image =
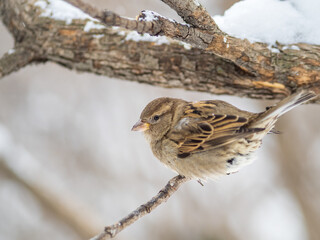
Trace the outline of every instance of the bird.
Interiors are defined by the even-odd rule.
[[[254,153],[262,145],[262,139],[269,133],[277,133],[274,129],[275,124],[279,117],[293,108],[306,102],[316,97],[316,94],[310,90],[302,90],[291,95],[274,105],[259,113],[254,113],[242,110],[224,101],[218,100],[207,100],[191,102],[176,98],[163,97],[155,99],[146,105],[141,114],[138,122],[132,127],[132,131],[138,131],[143,132],[146,139],[149,144],[154,155],[157,158],[165,165],[180,175],[190,179],[195,179],[199,181],[216,180],[222,176],[237,172],[243,167],[254,162]]]

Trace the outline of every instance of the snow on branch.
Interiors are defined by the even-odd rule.
[[[318,45],[299,43],[285,45],[277,42],[273,44],[253,41],[246,35],[237,36],[231,29],[243,29],[246,33],[245,23],[239,25],[237,21],[230,21],[237,18],[246,19],[241,13],[246,9],[254,10],[254,0],[247,0],[237,4],[222,17],[211,17],[207,11],[196,1],[168,0],[162,0],[171,7],[184,19],[185,23],[180,23],[151,11],[141,11],[137,19],[130,19],[109,11],[101,11],[90,5],[79,0],[1,0],[0,5],[0,11],[2,15],[2,20],[15,39],[15,46],[24,46],[21,51],[31,52],[30,59],[17,55],[16,65],[9,66],[2,60],[0,68],[0,78],[32,62],[47,61],[55,62],[67,68],[164,87],[172,87],[218,94],[227,94],[257,98],[279,99],[301,88],[320,88],[320,49]],[[233,22],[236,27],[229,27]],[[264,34],[268,35],[268,31],[264,30]],[[247,11],[245,17],[250,15]],[[219,29],[216,22],[223,31]]]
[[[134,30],[140,33],[147,33],[153,36],[164,36],[191,44],[191,46],[204,50],[209,53],[217,55],[227,61],[230,61],[243,71],[255,78],[260,78],[269,82],[281,76],[276,71],[278,69],[273,59],[281,59],[280,62],[285,61],[288,50],[294,51],[307,50],[300,53],[303,55],[302,59],[308,59],[307,62],[319,61],[318,57],[312,54],[301,44],[282,45],[279,43],[271,45],[266,43],[249,41],[244,38],[236,38],[220,30],[213,19],[209,14],[197,1],[189,0],[161,0],[172,8],[184,19],[187,24],[181,24],[155,13],[150,18],[150,12],[146,12],[142,11],[136,20],[122,17],[115,13],[108,11],[99,11],[84,3],[80,0],[65,0],[97,19],[108,26],[118,26],[130,30]],[[296,84],[294,83],[289,91],[282,83],[275,83],[253,83],[253,87],[270,88],[280,94],[286,95],[295,90]],[[290,59],[290,69],[286,74],[289,80],[293,74],[298,77],[302,76],[304,84],[306,68],[300,68],[301,62],[292,62]],[[230,32],[234,29],[241,29],[241,26],[234,24]],[[217,18],[220,22],[223,25],[221,18]],[[318,66],[316,71],[320,71]],[[299,72],[297,76],[294,72]],[[320,80],[318,76],[316,81]],[[313,76],[310,81],[314,80]],[[252,1],[248,1],[252,5]],[[239,11],[234,14],[237,15]]]
[[[198,48],[205,49],[212,40],[214,36],[212,31],[202,31],[201,29],[186,24],[182,24],[151,11],[142,11],[136,20],[125,17],[120,16],[112,11],[100,11],[89,5],[85,3],[80,0],[64,0],[73,5],[89,15],[94,18],[98,19],[107,26],[114,26],[124,28],[124,29],[137,31],[139,33],[146,33],[152,36],[166,36],[176,40],[183,41],[192,45]],[[208,24],[214,23],[213,19],[210,16],[211,22],[207,20]],[[207,28],[212,29],[213,25]],[[215,29],[217,31],[221,30]],[[187,19],[187,16],[184,17]],[[196,23],[196,21],[192,21]],[[200,26],[204,26],[203,24]]]

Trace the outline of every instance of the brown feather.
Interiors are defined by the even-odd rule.
[[[262,113],[252,113],[241,110],[223,101],[213,100],[191,103],[180,99],[168,98],[162,98],[156,99],[149,103],[143,111],[138,122],[143,127],[146,138],[149,143],[154,154],[161,162],[180,174],[187,177],[199,179],[215,179],[220,176],[236,172],[253,161],[252,155],[261,145],[263,137],[270,131],[274,132],[273,128],[278,117],[293,108],[311,99],[317,95],[309,90],[304,90],[290,96]]]
[[[184,132],[189,133],[184,136],[182,136],[174,131],[171,132],[171,136],[174,137],[178,134],[181,138],[177,141],[175,138],[174,142],[178,142],[179,157],[183,158],[191,154],[209,150],[229,144],[239,139],[260,131],[265,130],[261,128],[245,130],[245,126],[248,124],[249,120],[245,111],[241,112],[243,111],[234,111],[235,107],[230,108],[230,114],[215,114],[217,106],[221,101],[201,101],[199,102],[188,104],[185,108],[184,114],[187,124],[185,124],[179,128],[179,133]],[[233,115],[233,113],[244,115],[245,116]]]

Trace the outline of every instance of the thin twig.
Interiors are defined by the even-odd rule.
[[[170,180],[165,187],[160,190],[158,194],[149,201],[142,205],[125,217],[118,222],[112,225],[105,227],[104,231],[95,237],[91,238],[91,240],[102,240],[109,239],[114,237],[121,231],[127,227],[132,224],[145,215],[148,214],[161,204],[167,201],[167,199],[171,197],[172,194],[176,192],[181,185],[185,182],[189,180],[183,176],[179,175]]]

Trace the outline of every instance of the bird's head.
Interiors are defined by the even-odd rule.
[[[140,120],[133,126],[132,131],[143,131],[147,137],[152,139],[150,140],[156,140],[160,139],[168,132],[172,125],[175,119],[176,109],[179,103],[184,102],[183,100],[171,98],[164,97],[162,98],[158,98],[152,101],[145,107],[140,116]]]

